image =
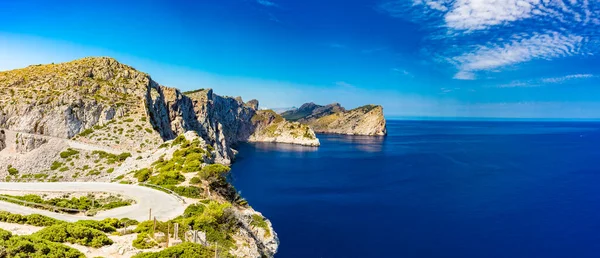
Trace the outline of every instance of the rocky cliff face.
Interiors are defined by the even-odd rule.
[[[46,135],[62,138],[72,138],[76,136],[81,141],[109,146],[129,151],[137,151],[158,146],[163,142],[187,131],[195,131],[214,147],[216,162],[230,164],[235,152],[231,147],[243,140],[285,142],[309,145],[319,145],[311,135],[312,131],[306,134],[285,133],[286,127],[280,128],[281,134],[287,137],[272,137],[261,132],[263,124],[259,127],[252,120],[258,109],[258,100],[245,103],[239,98],[220,97],[211,90],[200,90],[183,94],[178,89],[161,86],[146,74],[138,71],[111,58],[85,58],[67,63],[30,66],[26,68],[0,73],[0,126],[15,131]]]
[[[386,123],[383,111],[383,107],[375,105],[368,105],[350,110],[345,110],[340,104],[336,103],[324,106],[313,104],[315,103],[308,103],[301,106],[300,108],[282,113],[283,118],[293,121],[297,121],[303,124],[309,125],[315,132],[322,133],[328,133],[354,135],[382,136],[387,134]]]
[[[320,143],[315,134],[308,126],[295,122],[289,122],[282,117],[271,110],[260,110],[252,117],[252,123],[255,128],[255,132],[248,140],[251,142],[272,142],[296,144],[311,146],[319,146]]]
[[[0,151],[1,151],[6,148],[6,135],[4,130],[0,130]]]

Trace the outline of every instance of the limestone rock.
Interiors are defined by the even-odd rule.
[[[312,130],[298,135],[294,127],[278,123],[278,135],[275,136],[256,132],[266,126],[263,122],[260,128],[252,120],[258,110],[258,101],[254,100],[244,103],[241,98],[220,97],[210,89],[205,89],[182,93],[178,89],[162,86],[151,79],[149,75],[138,71],[111,58],[101,57],[82,59],[60,64],[40,65],[0,73],[0,126],[15,131],[64,138],[76,138],[81,141],[110,146],[125,151],[143,151],[147,148],[152,148],[187,131],[195,131],[209,144],[215,149],[215,162],[227,164],[234,158],[235,150],[231,147],[242,141],[258,141],[281,142],[311,145],[319,145]],[[22,150],[33,148],[37,143],[33,142]]]
[[[15,142],[15,148],[16,152],[21,153],[26,153],[38,148],[49,141],[48,140],[47,138],[29,134],[17,134]]]
[[[383,136],[387,134],[386,121],[383,112],[383,107],[376,105],[368,105],[350,110],[345,110],[340,104],[336,103],[324,106],[317,105],[313,103],[308,103],[301,106],[300,108],[282,113],[282,116],[288,120],[295,121],[308,125],[317,133],[328,133],[354,135]]]

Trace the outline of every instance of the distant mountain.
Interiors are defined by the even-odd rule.
[[[288,107],[272,108],[266,108],[264,109],[269,109],[274,111],[275,113],[280,114],[281,114],[288,111],[297,109],[297,107],[293,106],[295,107]]]
[[[315,132],[322,133],[329,133],[353,135],[360,135],[381,136],[387,134],[385,118],[383,112],[383,107],[378,105],[367,105],[351,110],[347,110],[338,103],[335,103],[324,106],[313,103],[306,103],[299,108],[282,113],[281,115],[289,121],[297,121],[303,124],[309,125]]]

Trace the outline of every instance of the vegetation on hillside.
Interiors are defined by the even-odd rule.
[[[85,255],[75,249],[62,244],[56,243],[33,236],[13,236],[10,232],[0,229],[0,257],[39,258],[45,257],[52,258],[85,258]]]
[[[45,205],[60,207],[64,208],[81,210],[86,211],[94,211],[107,210],[130,205],[133,204],[133,200],[125,199],[115,196],[110,196],[102,198],[98,198],[91,194],[87,196],[82,196],[78,198],[74,197],[70,198],[58,198],[44,199],[41,195],[30,194],[19,196],[1,194],[0,199],[20,205],[30,206],[35,206],[28,204],[13,200],[12,199],[22,200],[23,201],[32,203],[41,204],[34,207],[44,208]],[[53,208],[48,208],[48,210],[53,210]],[[9,198],[1,198],[4,196]]]

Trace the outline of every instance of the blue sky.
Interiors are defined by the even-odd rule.
[[[88,56],[111,56],[149,74],[161,84],[186,90],[211,87],[219,94],[260,100],[262,107],[289,107],[312,101],[321,104],[339,102],[350,108],[370,103],[383,104],[387,116],[502,117],[553,118],[600,118],[600,2],[593,0],[348,0],[293,0],[113,1],[50,1],[21,0],[0,2],[0,70],[19,68],[31,64],[61,62]]]

